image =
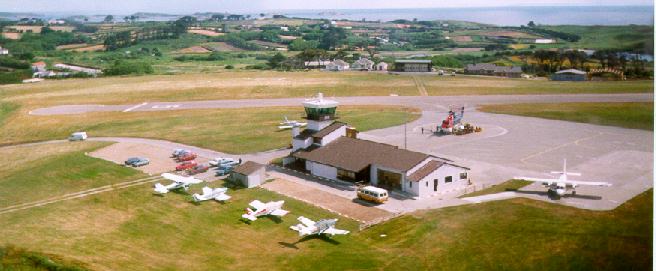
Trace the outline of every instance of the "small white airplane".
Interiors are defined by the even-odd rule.
[[[281,208],[285,201],[278,201],[274,202],[272,201],[267,203],[263,203],[258,200],[255,200],[248,204],[256,210],[249,209],[251,208],[246,208],[246,213],[242,215],[242,218],[249,219],[247,220],[253,221],[257,220],[257,217],[269,215],[278,216],[280,217],[285,215],[290,212],[282,209]]]
[[[154,191],[161,194],[165,194],[172,190],[175,190],[183,188],[186,192],[192,184],[198,184],[204,181],[191,177],[185,177],[169,173],[163,173],[161,176],[166,179],[174,182],[165,186],[157,182],[155,185]]]
[[[213,199],[217,201],[226,201],[231,198],[231,197],[225,194],[227,192],[227,188],[214,188],[214,189],[206,186],[202,190],[203,194],[197,194],[197,193],[192,195],[194,201],[198,202]]]
[[[289,227],[293,230],[299,232],[299,236],[303,236],[316,234],[318,235],[327,234],[333,236],[337,234],[344,235],[349,233],[349,231],[334,228],[338,219],[323,219],[316,222],[302,216],[297,219],[302,223]]]
[[[550,179],[539,178],[523,177],[514,177],[514,179],[519,179],[534,182],[541,182],[544,186],[548,188],[548,192],[554,194],[559,197],[564,195],[570,190],[574,196],[576,193],[576,187],[583,185],[594,186],[598,186],[609,187],[613,185],[606,182],[597,182],[581,181],[569,180],[567,176],[581,176],[581,173],[567,172],[566,167],[566,160],[565,158],[563,167],[563,171],[552,171],[551,174],[557,174],[560,176],[558,178]]]
[[[302,127],[307,125],[307,123],[299,122],[295,120],[288,120],[287,116],[285,116],[283,122],[279,123],[281,125],[277,127],[282,130],[286,129],[290,129],[294,127]]]

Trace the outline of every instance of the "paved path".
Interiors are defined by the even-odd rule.
[[[462,104],[469,108],[473,106],[487,104],[526,103],[536,102],[543,103],[582,102],[638,102],[653,101],[653,93],[640,93],[638,94],[568,94],[546,95],[494,95],[462,96],[383,96],[361,97],[341,97],[335,98],[343,105],[399,105],[417,107],[423,110],[429,110],[448,111],[448,106],[454,104]],[[124,112],[176,110],[191,109],[234,108],[284,106],[298,106],[305,100],[301,98],[285,98],[281,99],[251,99],[163,102],[146,101],[137,104],[115,105],[65,105],[36,109],[29,113],[35,115],[45,115],[78,114],[90,112],[124,111]]]

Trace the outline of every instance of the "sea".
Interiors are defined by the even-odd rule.
[[[529,21],[533,21],[537,24],[554,25],[627,25],[631,24],[646,25],[653,25],[654,19],[654,6],[523,6],[521,7],[496,7],[452,8],[394,9],[351,9],[329,10],[283,10],[278,13],[291,17],[339,20],[342,19],[376,21],[390,21],[398,19],[413,19],[430,21],[435,20],[454,20],[474,22],[504,26],[515,26],[526,25]]]

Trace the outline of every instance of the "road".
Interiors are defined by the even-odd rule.
[[[463,105],[470,107],[486,104],[531,103],[593,102],[640,102],[653,101],[654,97],[652,93],[641,93],[637,94],[587,94],[531,95],[491,95],[469,96],[382,96],[360,97],[341,97],[335,98],[343,105],[397,105],[417,107],[423,110],[447,111],[449,105]],[[29,114],[38,115],[54,115],[77,114],[93,112],[130,112],[199,109],[230,108],[264,107],[281,106],[298,106],[305,100],[301,98],[286,98],[282,99],[252,99],[164,102],[152,102],[146,101],[137,104],[115,105],[63,105],[32,110]]]

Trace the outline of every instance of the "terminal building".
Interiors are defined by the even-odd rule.
[[[419,197],[427,197],[445,192],[463,188],[469,184],[468,168],[456,164],[450,160],[423,153],[399,148],[395,146],[357,138],[357,131],[345,123],[337,121],[336,115],[337,101],[324,99],[321,92],[316,99],[305,100],[304,104],[308,125],[302,132],[299,127],[292,128],[292,153],[284,159],[284,165],[307,172],[312,175],[329,179],[370,184],[376,186],[392,190],[400,191]]]

